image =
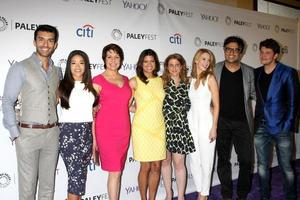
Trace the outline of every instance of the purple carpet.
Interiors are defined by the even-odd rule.
[[[285,199],[284,197],[283,184],[283,180],[279,167],[273,167],[271,171],[271,175],[272,179],[271,186],[272,189],[271,194],[271,199],[274,200],[281,200]],[[251,191],[248,195],[247,199],[250,200],[258,200],[260,199],[259,186],[258,176],[256,173],[253,178],[252,187]],[[294,162],[295,175],[296,175],[295,179],[297,191],[297,199],[300,199],[300,159],[299,159]],[[212,187],[210,193],[209,200],[221,200],[220,185],[219,185]],[[186,194],[186,200],[196,200],[197,198],[197,193]],[[237,181],[235,180],[233,181],[234,193],[234,199],[236,199],[236,187]],[[177,198],[174,198],[174,200],[177,200]]]

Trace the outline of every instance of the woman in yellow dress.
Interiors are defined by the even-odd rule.
[[[138,182],[141,200],[155,200],[156,195],[160,178],[161,166],[161,161],[166,158],[165,127],[162,109],[164,97],[165,95],[163,87],[163,81],[157,74],[160,68],[160,64],[156,52],[151,49],[146,49],[140,54],[136,70],[137,75],[131,79],[129,83],[134,93],[134,101],[135,99],[134,108],[130,109],[135,112],[132,127],[133,153],[135,160],[140,161],[140,170],[138,176]],[[149,188],[149,198],[147,198],[147,191]]]

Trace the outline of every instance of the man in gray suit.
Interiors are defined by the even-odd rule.
[[[3,125],[9,130],[11,141],[15,141],[18,167],[19,195],[19,200],[34,200],[36,195],[37,180],[38,182],[38,200],[52,200],[54,195],[54,189],[55,173],[58,156],[58,142],[59,130],[57,126],[57,121],[56,106],[57,102],[56,95],[56,90],[58,86],[61,75],[59,70],[54,65],[51,57],[57,46],[58,36],[58,32],[55,27],[48,25],[41,25],[35,30],[33,43],[36,50],[29,58],[17,63],[10,68],[6,78],[3,97]],[[21,105],[20,114],[17,120],[15,110],[15,103],[18,98]]]
[[[224,54],[225,60],[216,64],[215,74],[220,88],[220,111],[218,124],[216,145],[218,158],[217,169],[218,174],[221,184],[221,193],[224,199],[232,199],[232,176],[230,159],[233,144],[239,164],[239,173],[237,187],[237,191],[238,199],[246,199],[248,194],[251,189],[252,173],[254,157],[253,136],[253,119],[252,104],[251,100],[255,100],[255,96],[254,75],[253,68],[241,62],[245,46],[244,42],[241,38],[234,36],[230,36],[224,40]]]

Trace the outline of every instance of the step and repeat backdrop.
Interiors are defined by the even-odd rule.
[[[8,70],[14,63],[30,56],[35,49],[33,45],[33,32],[39,24],[50,24],[56,26],[60,33],[58,48],[52,57],[56,65],[64,71],[68,54],[75,49],[81,49],[89,55],[91,63],[91,68],[93,76],[101,73],[104,69],[101,57],[102,48],[109,43],[116,43],[124,49],[125,59],[120,72],[130,78],[135,75],[136,62],[141,51],[147,48],[151,48],[157,51],[162,65],[165,58],[172,53],[180,53],[186,58],[189,68],[194,54],[198,48],[207,48],[214,51],[217,61],[223,60],[223,39],[230,35],[239,35],[247,42],[247,50],[243,58],[244,62],[256,68],[260,65],[258,57],[260,41],[270,37],[274,38],[281,43],[283,52],[282,61],[296,68],[298,52],[297,47],[298,39],[297,20],[290,19],[239,9],[193,0],[186,1],[178,0],[53,0],[29,0],[25,1],[13,0],[0,0],[0,100],[2,100],[4,82]],[[11,144],[8,131],[3,127],[1,119],[0,131],[0,199],[7,200],[18,200],[18,190],[17,167],[15,152],[15,146]],[[132,148],[129,148],[125,169],[123,174],[120,200],[139,200],[139,191],[137,180],[139,165],[132,157]],[[108,199],[106,186],[107,174],[91,162],[88,168],[87,190],[83,200]],[[60,157],[56,173],[56,186],[55,199],[60,200],[66,198],[67,188],[67,176],[64,164]],[[189,158],[187,158],[188,174],[187,193],[195,191],[192,176],[189,169]],[[233,178],[237,177],[238,164],[234,151],[232,157]],[[159,186],[157,199],[164,199],[164,189],[162,181]],[[219,183],[216,173],[214,173],[213,186]],[[175,194],[176,195],[176,181],[175,176],[172,180]],[[299,137],[296,133],[296,143],[300,144]],[[300,158],[300,153],[297,149],[296,157]],[[2,119],[2,109],[0,105],[0,118]],[[276,158],[273,163],[276,165]]]

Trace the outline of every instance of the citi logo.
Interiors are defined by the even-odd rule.
[[[259,24],[258,22],[257,27],[259,30],[270,30],[270,27],[272,26],[265,24]]]
[[[192,17],[193,16],[193,12],[186,11],[182,11],[173,9],[168,9],[168,13],[171,14],[179,16]]]
[[[92,38],[94,35],[94,27],[92,25],[88,24],[84,25],[82,28],[78,28],[76,31],[76,35],[79,37],[83,37]]]
[[[252,23],[251,25],[251,22],[244,21],[238,20],[234,20],[234,23],[233,24],[241,26],[244,26],[251,27]]]
[[[123,3],[124,8],[139,10],[146,10],[148,5],[147,3],[137,3],[129,1],[122,1]]]
[[[173,44],[182,44],[182,35],[178,33],[176,33],[169,38],[169,42]]]
[[[214,16],[201,13],[200,12],[201,19],[205,21],[218,22],[219,21],[219,17],[218,16]]]

